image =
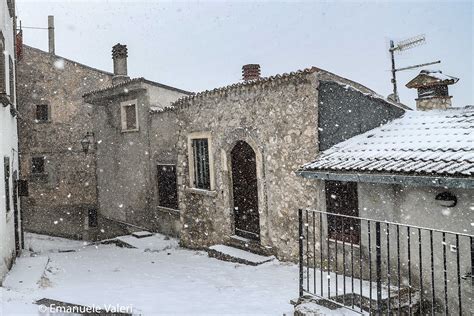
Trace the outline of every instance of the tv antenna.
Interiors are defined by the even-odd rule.
[[[399,98],[397,89],[396,72],[400,71],[412,69],[434,64],[437,64],[441,62],[440,60],[432,62],[426,63],[405,67],[400,68],[396,68],[395,63],[395,52],[401,52],[424,44],[426,41],[425,35],[422,34],[417,36],[401,41],[395,45],[393,40],[390,40],[390,46],[389,51],[391,55],[391,60],[392,70],[391,68],[392,77],[391,81],[393,85],[393,97],[394,101],[399,102]]]

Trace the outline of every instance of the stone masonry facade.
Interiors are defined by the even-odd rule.
[[[315,157],[321,145],[341,141],[370,129],[403,114],[405,109],[401,105],[390,103],[377,96],[374,92],[356,83],[317,68],[313,68],[301,72],[242,83],[192,96],[174,103],[174,107],[154,114],[153,120],[161,120],[175,112],[177,124],[177,180],[181,225],[180,237],[183,245],[192,248],[205,248],[214,244],[235,244],[234,209],[232,195],[231,152],[236,142],[243,141],[252,147],[256,158],[260,236],[257,250],[275,255],[282,260],[297,260],[297,211],[299,207],[318,208],[321,203],[319,199],[323,186],[295,175],[294,171],[310,157]],[[196,189],[191,182],[190,137],[207,138],[209,143],[210,168],[212,177],[210,190]],[[331,123],[341,128],[325,134],[322,125]],[[322,106],[323,101],[333,105],[331,109]],[[339,108],[339,116],[333,110]],[[350,129],[352,122],[357,128]]]
[[[88,224],[89,211],[98,209],[97,202],[95,168],[95,153],[93,145],[86,156],[80,143],[86,134],[93,131],[92,120],[92,107],[84,102],[82,98],[83,93],[111,84],[112,74],[92,68],[70,60],[24,45],[23,50],[23,57],[18,63],[18,107],[20,119],[19,137],[20,149],[21,177],[29,181],[29,197],[22,197],[24,224],[27,231],[80,239],[90,239],[94,233]],[[40,172],[32,172],[34,158],[44,158],[44,170]],[[38,120],[37,106],[45,105],[48,110],[48,120]]]

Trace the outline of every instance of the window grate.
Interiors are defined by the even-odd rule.
[[[210,181],[209,160],[208,139],[204,138],[202,139],[193,139],[194,170],[195,175],[194,180],[194,184],[196,188],[210,190]]]

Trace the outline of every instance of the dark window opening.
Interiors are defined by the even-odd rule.
[[[96,209],[92,209],[88,210],[88,226],[91,227],[97,227],[98,225],[98,213]]]
[[[158,165],[157,170],[159,201],[159,205],[165,207],[174,209],[178,209],[177,181],[176,169],[176,165]]]
[[[38,104],[40,105],[36,105],[36,120],[42,122],[50,121],[49,120],[49,106],[46,104]]]
[[[32,160],[32,165],[31,172],[34,174],[41,174],[45,172],[45,158],[43,157],[33,157]]]
[[[129,130],[133,130],[137,129],[137,120],[136,109],[136,105],[128,105],[124,107],[125,113],[125,121],[126,129]]]
[[[11,208],[10,202],[10,158],[8,157],[4,157],[4,178],[5,190],[6,210],[7,213],[10,212]]]
[[[192,144],[193,148],[194,164],[194,185],[196,188],[210,190],[210,181],[209,158],[208,143],[208,139],[204,138],[205,139],[194,139]]]
[[[18,195],[22,197],[26,197],[29,196],[28,180],[18,180]]]
[[[353,182],[325,181],[325,188],[327,212],[343,215],[358,217],[359,215],[358,208],[357,183]],[[328,215],[328,232],[329,238],[358,244],[360,237],[360,220],[352,218]]]

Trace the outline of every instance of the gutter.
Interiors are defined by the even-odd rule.
[[[339,173],[324,171],[303,171],[299,170],[295,172],[297,175],[307,179],[331,180],[340,181],[360,182],[373,183],[394,184],[414,186],[425,186],[466,189],[474,189],[474,178],[462,178],[439,176],[418,176],[394,174],[370,174],[348,173]]]

